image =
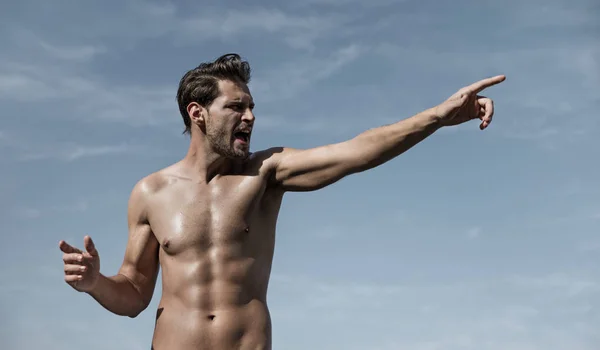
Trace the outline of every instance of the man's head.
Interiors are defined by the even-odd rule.
[[[252,129],[254,118],[252,111],[254,104],[247,85],[250,80],[250,66],[248,62],[242,60],[238,54],[228,54],[220,57],[213,62],[206,62],[187,72],[181,79],[177,94],[178,105],[185,125],[185,133],[191,133],[198,132],[202,133],[214,151],[220,155],[229,158],[244,158],[248,156],[249,152],[250,133]]]

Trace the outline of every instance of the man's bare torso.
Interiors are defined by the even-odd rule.
[[[266,297],[274,249],[276,221],[283,193],[267,187],[267,182],[259,164],[251,159],[225,175],[220,175],[207,182],[189,178],[182,173],[179,163],[151,175],[146,179],[151,195],[148,200],[148,219],[150,227],[159,245],[158,253],[162,271],[163,288],[153,340],[153,349],[271,349],[271,323]]]

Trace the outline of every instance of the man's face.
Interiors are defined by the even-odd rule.
[[[251,132],[255,118],[252,111],[254,104],[252,97],[246,84],[224,80],[220,80],[219,85],[220,95],[213,102],[208,110],[208,115],[206,119],[206,137],[214,151],[223,157],[237,159],[245,159],[249,156]]]

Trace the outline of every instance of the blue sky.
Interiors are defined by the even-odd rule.
[[[156,2],[144,1],[25,1],[4,3],[0,12],[0,122],[0,228],[4,238],[0,256],[0,337],[3,349],[61,349],[74,346],[96,349],[149,349],[160,286],[149,308],[135,320],[111,315],[88,296],[74,292],[62,280],[62,260],[56,243],[62,238],[81,247],[85,233],[93,237],[100,252],[103,274],[114,274],[121,263],[126,241],[126,204],[132,186],[142,177],[182,158],[188,143],[175,100],[177,83],[186,70],[228,52],[237,52],[250,61],[254,71],[251,88],[257,103],[253,150],[280,145],[302,148],[345,140],[369,128],[401,120],[440,102],[464,85],[492,75],[507,74],[507,81],[486,93],[497,101],[494,123],[483,133],[475,123],[442,130],[394,161],[317,192],[287,195],[281,211],[269,300],[272,313],[275,349],[412,349],[416,350],[497,349],[592,350],[600,343],[600,164],[600,121],[600,6],[593,0],[458,1],[310,0],[296,4],[267,1],[253,4],[236,0],[208,5],[196,1]]]

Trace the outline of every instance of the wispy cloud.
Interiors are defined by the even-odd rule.
[[[19,158],[23,161],[29,161],[47,159],[55,159],[68,162],[74,161],[83,158],[122,154],[130,154],[139,152],[143,150],[143,148],[126,144],[98,146],[89,146],[73,144],[68,144],[64,145],[61,145],[52,149],[46,149],[39,151],[30,151],[21,155]]]
[[[179,121],[173,117],[177,109],[175,97],[176,87],[144,86],[130,85],[126,86],[109,84],[90,73],[79,70],[72,70],[68,64],[58,65],[50,67],[41,62],[26,64],[13,61],[0,62],[0,99],[22,102],[29,101],[34,91],[37,102],[43,101],[53,107],[58,118],[92,122],[105,121],[117,121],[135,126],[140,125],[154,125]],[[87,117],[82,120],[83,114]]]
[[[365,329],[370,329],[373,320],[387,317],[388,313],[410,315],[410,323],[403,322],[398,324],[406,333],[418,334],[427,328],[427,339],[405,335],[383,334],[376,341],[369,344],[370,349],[395,349],[399,348],[448,350],[457,348],[478,349],[483,344],[495,344],[496,348],[536,349],[542,346],[553,346],[548,337],[560,342],[562,346],[569,344],[578,344],[580,349],[591,349],[593,327],[562,326],[560,334],[555,333],[555,317],[572,320],[582,317],[592,317],[593,308],[598,306],[597,297],[600,293],[600,281],[589,276],[560,273],[547,275],[523,275],[447,283],[375,283],[363,281],[343,282],[316,280],[311,278],[274,275],[274,283],[288,291],[285,313],[289,312],[299,318],[306,317],[322,325],[333,322],[351,327],[360,325]],[[298,310],[289,308],[291,298],[298,306]],[[278,309],[273,312],[276,317],[282,311]],[[382,327],[375,321],[372,327]],[[318,321],[314,316],[315,312],[319,313]],[[562,347],[548,347],[557,350]]]
[[[591,25],[595,25],[600,17],[599,12],[591,1],[567,2],[559,0],[545,1],[533,0],[518,2],[512,2],[511,11],[513,26],[519,29],[523,28],[550,27],[569,27]],[[529,16],[533,12],[538,14],[535,16]]]
[[[11,40],[15,46],[19,49],[22,54],[28,53],[32,56],[42,56],[46,60],[54,60],[66,62],[71,64],[75,63],[86,62],[102,54],[107,53],[107,48],[101,45],[79,44],[80,45],[66,44],[55,44],[39,36],[44,34],[37,34],[30,30],[23,28],[13,28]]]
[[[345,307],[357,303],[368,303],[372,306],[390,298],[387,302],[392,303],[402,297],[403,303],[417,297],[425,303],[432,298],[442,298],[438,301],[445,303],[465,293],[482,296],[494,290],[507,296],[518,294],[527,299],[537,297],[543,294],[545,298],[539,298],[536,303],[542,303],[553,302],[558,300],[566,302],[571,298],[600,294],[600,280],[586,275],[561,273],[556,273],[542,275],[517,275],[497,277],[483,280],[432,283],[432,281],[424,283],[407,282],[403,284],[391,283],[377,283],[362,281],[324,281],[304,276],[273,275],[273,282],[293,288],[303,286],[306,304],[311,307],[321,307],[330,308]],[[414,310],[422,310],[424,304]]]
[[[301,49],[313,49],[315,41],[340,27],[344,22],[343,18],[331,14],[321,15],[299,15],[287,13],[277,9],[256,8],[245,11],[232,10],[225,12],[219,11],[203,13],[199,16],[191,16],[181,21],[174,18],[172,23],[182,23],[175,26],[174,31],[187,38],[192,39],[202,38],[206,39],[217,38],[224,40],[231,39],[243,33],[253,33],[257,35],[271,34],[276,36],[276,40],[282,40],[292,48]]]
[[[83,158],[96,157],[111,155],[140,154],[148,151],[148,147],[125,143],[114,145],[88,145],[71,142],[54,142],[42,144],[38,141],[29,140],[2,132],[0,135],[0,147],[5,147],[11,151],[5,152],[4,155],[16,160],[26,162],[51,159],[66,162],[72,162]]]
[[[226,12],[209,7],[183,13],[173,4],[159,5],[141,0],[123,2],[123,11],[136,13],[125,21],[126,16],[110,16],[111,26],[105,26],[107,15],[100,9],[92,19],[85,15],[89,10],[74,6],[69,8],[69,13],[79,19],[88,18],[79,31],[57,36],[55,32],[44,33],[33,26],[25,27],[16,23],[8,24],[8,39],[13,50],[7,52],[0,60],[0,99],[18,102],[30,101],[34,91],[36,101],[46,103],[54,118],[74,119],[95,122],[102,121],[125,123],[132,126],[161,125],[180,122],[175,97],[177,79],[170,79],[173,83],[164,85],[148,82],[115,83],[98,74],[93,68],[93,59],[104,54],[113,58],[127,51],[128,47],[119,44],[118,38],[127,37],[136,42],[152,37],[171,37],[174,46],[216,39],[227,41],[242,36],[248,40],[253,36],[270,34],[294,48],[313,48],[314,41],[341,34],[337,29],[345,20],[333,14],[292,14],[279,9],[258,8],[254,7],[246,11],[231,10]],[[296,93],[328,78],[358,57],[364,49],[358,45],[347,44],[341,48],[335,47],[315,55],[311,50],[254,78],[257,94],[265,100],[274,100],[292,96]],[[102,25],[95,22],[102,18]]]
[[[577,248],[580,252],[597,254],[600,250],[600,239],[596,240],[591,240],[579,243],[577,246]],[[599,217],[600,219],[600,214]]]
[[[600,294],[600,280],[585,276],[578,276],[573,274],[559,273],[548,274],[550,275],[538,276],[512,276],[506,280],[514,287],[535,291],[537,290],[546,293],[552,292],[546,295],[556,295],[556,297],[574,297],[581,296],[585,294]]]
[[[595,91],[599,90],[600,45],[588,41],[578,42],[566,42],[535,44],[526,48],[490,49],[479,52],[469,52],[470,60],[463,60],[464,53],[457,49],[435,50],[431,48],[413,47],[403,47],[388,43],[379,44],[375,49],[376,53],[391,60],[401,56],[411,66],[417,69],[440,71],[440,75],[448,75],[447,68],[472,75],[476,72],[482,72],[477,76],[473,76],[472,80],[483,78],[494,72],[507,74],[508,80],[497,88],[492,88],[488,95],[496,100],[496,121],[492,127],[496,134],[506,138],[531,142],[549,150],[555,149],[580,142],[582,138],[591,137],[600,124],[594,114],[600,101]],[[459,84],[466,84],[470,81],[457,81],[455,87],[460,88]],[[452,131],[469,130],[465,127],[448,129]],[[520,72],[527,71],[527,78]],[[569,90],[576,93],[565,93],[565,89]]]
[[[358,0],[307,0],[301,2],[298,6],[320,5],[337,6],[346,6],[350,5],[357,6],[363,6],[368,7],[381,6],[406,2],[406,0],[375,0],[367,2]]]
[[[89,9],[87,4],[74,4],[69,6],[67,14],[74,26],[79,27],[79,31],[62,33],[67,39],[83,41],[89,40],[121,42],[127,46],[134,45],[146,39],[168,38],[176,45],[195,45],[200,41],[216,39],[224,42],[238,39],[243,33],[246,37],[270,35],[274,40],[282,42],[295,49],[313,49],[315,41],[322,39],[324,35],[334,33],[349,20],[339,15],[286,12],[280,8],[250,7],[244,10],[231,9],[225,10],[214,6],[203,4],[182,10],[182,5],[171,2],[160,4],[143,0],[129,0],[113,4],[111,9],[97,8],[93,17],[87,16]],[[57,21],[66,15],[55,16]],[[121,14],[117,16],[113,15],[115,10]],[[110,17],[110,26],[105,24]],[[28,1],[33,5],[37,1]],[[59,11],[59,6],[54,11]]]
[[[338,238],[341,236],[342,232],[341,232],[339,227],[331,225],[327,226],[325,226],[320,228],[316,230],[310,230],[311,234],[314,238],[326,240]]]
[[[261,115],[257,116],[256,127],[262,129],[271,130],[275,129],[282,133],[291,134],[318,134],[325,133],[330,135],[331,131],[330,127],[331,123],[326,119],[313,116],[307,116],[301,120],[291,118],[287,115],[283,114],[279,115]]]
[[[44,216],[49,215],[58,214],[81,213],[88,211],[89,204],[87,200],[79,200],[75,202],[68,204],[57,204],[42,208],[40,207],[24,207],[16,208],[14,211],[17,216],[23,219],[37,219]]]
[[[330,77],[358,58],[365,51],[364,47],[357,45],[350,45],[339,49],[324,57],[303,56],[296,59],[294,61],[285,63],[267,72],[262,76],[256,77],[252,85],[254,95],[261,100],[266,102],[268,101],[279,100],[292,97],[304,89]]]
[[[475,239],[480,237],[482,230],[480,227],[474,227],[467,230],[466,236],[470,239]]]

